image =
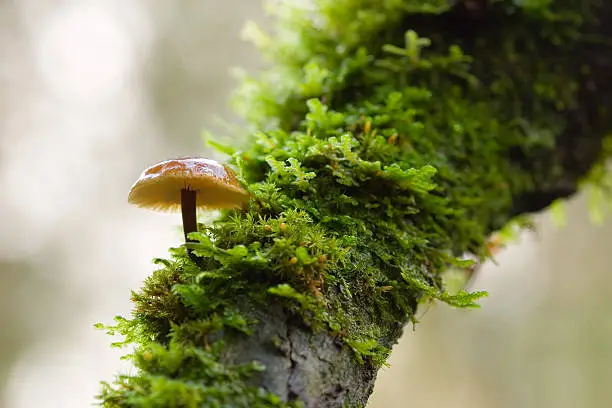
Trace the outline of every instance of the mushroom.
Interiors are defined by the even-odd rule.
[[[186,242],[190,241],[188,237],[189,233],[197,231],[196,208],[215,209],[228,209],[240,207],[247,203],[249,198],[249,193],[243,188],[230,168],[210,159],[195,157],[185,157],[163,161],[144,170],[129,192],[128,202],[139,207],[147,208],[158,211],[176,211],[180,208],[182,213],[183,227]]]

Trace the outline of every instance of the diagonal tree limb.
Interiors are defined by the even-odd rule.
[[[226,214],[191,247],[202,258],[198,266],[190,262],[181,249],[134,295],[135,316],[108,329],[122,333],[138,346],[133,360],[140,371],[104,387],[100,400],[108,407],[292,406],[323,407],[364,406],[373,389],[376,373],[424,295],[469,308],[475,298],[463,293],[456,298],[444,293],[439,274],[452,258],[466,250],[481,252],[487,235],[507,224],[514,216],[542,210],[556,199],[571,196],[592,168],[605,160],[604,138],[612,127],[612,4],[598,1],[558,0],[551,3],[500,1],[490,3],[462,0],[449,9],[437,1],[376,4],[347,0],[339,3],[320,1],[322,20],[290,13],[287,26],[299,34],[301,50],[276,47],[275,62],[283,68],[258,84],[246,104],[255,126],[276,123],[272,130],[257,134],[253,144],[232,158],[260,203],[244,213]],[[278,85],[279,72],[286,76],[284,86]]]

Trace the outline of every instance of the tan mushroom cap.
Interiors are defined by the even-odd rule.
[[[213,160],[195,157],[181,158],[163,161],[144,170],[129,192],[128,202],[137,206],[158,211],[179,211],[181,207],[181,190],[186,189],[197,192],[195,206],[208,209],[224,209],[240,207],[248,201],[249,195],[240,184],[231,170],[227,167]]]

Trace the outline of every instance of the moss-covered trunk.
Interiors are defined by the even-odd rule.
[[[201,225],[190,246],[199,258],[196,266],[181,247],[173,251],[169,260],[156,260],[160,267],[134,296],[135,314],[106,329],[123,334],[137,349],[131,358],[139,370],[104,386],[100,399],[106,407],[262,407],[293,406],[324,407],[363,406],[372,390],[377,372],[423,297],[438,299],[459,307],[472,307],[481,293],[446,293],[440,274],[450,266],[462,264],[455,257],[467,252],[486,257],[485,237],[506,225],[513,217],[545,208],[555,199],[573,194],[580,179],[605,160],[604,137],[612,125],[612,3],[593,0],[467,0],[448,5],[446,0],[313,0],[314,6],[279,4],[276,32],[269,36],[250,30],[273,66],[257,80],[247,78],[237,101],[256,130],[241,151],[224,148],[255,198],[248,209],[223,213],[213,225]]]

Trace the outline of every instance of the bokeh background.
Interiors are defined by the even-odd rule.
[[[92,328],[97,321],[109,323],[116,314],[128,315],[130,294],[154,268],[150,259],[167,254],[167,247],[180,244],[179,216],[159,214],[133,208],[126,203],[127,191],[145,165],[176,155],[211,155],[200,138],[203,128],[224,134],[217,117],[238,124],[227,103],[235,83],[229,72],[234,65],[254,71],[263,66],[256,49],[241,40],[241,30],[247,20],[268,24],[260,0],[167,0],[0,0],[0,408],[81,408],[93,404],[99,380],[110,380],[116,371],[131,369],[119,359],[123,352],[109,348],[111,338]],[[439,305],[429,310],[414,332],[409,328],[380,376],[369,407],[605,407],[612,406],[612,283],[608,272],[612,259],[612,222],[595,225],[589,220],[585,197],[578,196],[567,204],[567,225],[558,229],[546,213],[537,217],[538,232],[526,234],[496,257],[497,265],[487,263],[475,285],[490,292],[480,311],[458,311]]]

